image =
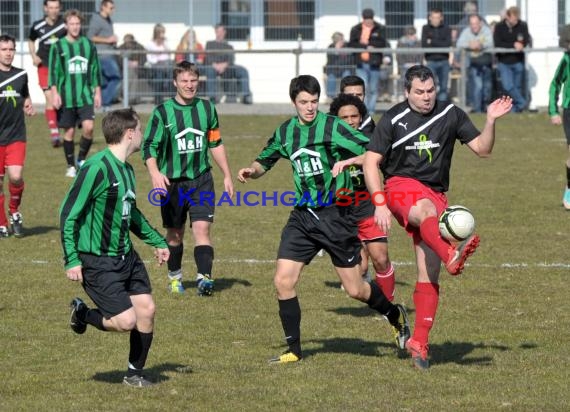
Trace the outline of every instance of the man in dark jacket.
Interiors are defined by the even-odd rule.
[[[524,84],[525,66],[525,55],[523,51],[525,47],[530,45],[531,40],[526,22],[520,20],[520,10],[514,6],[507,10],[505,19],[496,25],[494,33],[494,45],[498,48],[508,48],[517,50],[519,53],[499,53],[496,55],[498,60],[497,69],[499,73],[504,92],[510,96],[514,100],[513,109],[514,112],[522,112],[526,107],[528,102],[526,96],[527,95]]]
[[[382,63],[383,57],[382,53],[372,52],[375,48],[386,48],[387,45],[384,26],[374,20],[374,10],[365,8],[362,12],[362,22],[352,27],[350,32],[349,45],[350,48],[360,48],[364,51],[355,55],[356,63],[356,75],[364,79],[366,90],[368,91],[365,103],[370,114],[374,114],[376,103],[378,96],[378,86],[380,78],[380,67]]]
[[[451,47],[452,43],[451,28],[443,22],[443,13],[440,9],[434,8],[430,10],[427,24],[422,27],[421,44],[423,48],[440,48]],[[434,74],[437,81],[438,91],[437,96],[437,100],[446,102],[449,98],[447,89],[452,55],[448,52],[435,52],[433,53],[425,53],[426,64]]]

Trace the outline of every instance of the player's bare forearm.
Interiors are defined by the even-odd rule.
[[[234,192],[233,181],[225,148],[223,145],[219,146],[211,149],[212,156],[214,160],[222,172],[224,177],[224,190],[232,197]]]
[[[158,167],[156,158],[150,156],[145,162],[148,171],[151,178],[152,185],[154,189],[160,189],[167,190],[167,186],[170,184],[169,180],[166,176],[161,173]]]
[[[378,153],[370,151],[368,151],[364,154],[363,167],[364,176],[367,188],[371,194],[376,193],[382,191],[382,185],[379,172],[379,167],[381,163],[382,159],[382,155]]]
[[[249,166],[250,167],[239,169],[237,179],[242,183],[246,183],[248,179],[257,179],[265,174],[265,170],[259,162],[255,161]]]
[[[488,107],[485,125],[480,135],[468,143],[469,148],[480,157],[488,157],[491,155],[495,141],[495,126],[496,120],[502,117],[510,112],[512,108],[512,98],[508,96],[502,96],[491,103]]]

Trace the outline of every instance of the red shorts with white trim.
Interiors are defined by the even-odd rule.
[[[44,66],[41,64],[37,67],[39,84],[43,91],[48,89],[48,80],[49,74],[48,67]]]
[[[5,167],[10,166],[23,166],[25,158],[26,150],[26,142],[17,141],[4,146],[0,146],[0,176],[4,176]]]
[[[374,216],[369,216],[369,217],[362,219],[358,222],[358,238],[364,242],[387,238],[387,236],[380,228],[375,222]]]
[[[448,201],[445,193],[435,191],[426,185],[415,179],[404,177],[395,176],[388,179],[384,188],[388,202],[388,207],[401,226],[406,230],[409,235],[414,237],[414,242],[419,242],[419,228],[411,225],[408,220],[410,209],[421,199],[428,199],[435,205],[438,217],[443,212],[448,205]]]

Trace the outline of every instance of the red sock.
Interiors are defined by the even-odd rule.
[[[388,300],[392,302],[394,298],[395,288],[395,273],[393,265],[390,262],[390,265],[386,271],[382,272],[377,272],[375,278],[376,283]]]
[[[434,216],[425,219],[421,224],[419,228],[421,238],[440,258],[445,264],[449,259],[449,250],[450,244],[441,237],[439,227],[438,218]]]
[[[8,222],[5,211],[4,205],[5,201],[5,197],[3,192],[0,192],[0,226],[8,226]]]
[[[59,137],[59,131],[57,119],[57,113],[55,109],[46,109],[45,111],[45,115],[50,131],[50,136],[53,138]]]
[[[415,305],[416,313],[414,332],[412,338],[423,345],[427,345],[429,332],[433,326],[439,299],[439,285],[432,283],[423,283],[417,282],[413,296],[413,300]]]
[[[8,184],[10,196],[9,203],[9,212],[12,214],[17,212],[21,202],[21,197],[24,190],[24,181],[19,185],[15,185],[11,183]]]

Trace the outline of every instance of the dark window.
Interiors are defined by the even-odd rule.
[[[303,40],[314,40],[315,1],[304,0],[264,0],[264,16],[265,40],[270,40],[277,41],[281,40],[285,41],[296,40],[300,35]]]

